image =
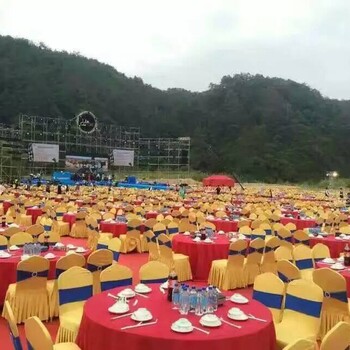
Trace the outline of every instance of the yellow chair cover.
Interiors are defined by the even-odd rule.
[[[320,347],[320,350],[328,350],[347,349],[350,345],[350,324],[346,322],[340,322],[334,326],[324,337]]]
[[[60,325],[56,339],[56,343],[69,342],[74,342],[76,338],[82,317],[84,303],[93,293],[93,278],[91,272],[81,267],[72,267],[60,275],[57,282],[59,295],[59,313]]]
[[[264,250],[265,244],[264,240],[260,238],[257,238],[251,241],[249,246],[247,258],[245,260],[243,270],[246,285],[250,285],[254,283],[255,278],[259,275],[260,271],[260,266],[262,257]]]
[[[301,274],[299,269],[292,263],[288,260],[281,260],[277,262],[277,273],[279,277],[283,282],[288,283],[294,280],[299,279],[301,278]]]
[[[281,260],[284,260],[293,261],[292,251],[291,249],[287,247],[282,245],[283,246],[278,247],[275,251],[275,257],[277,262]]]
[[[262,259],[261,268],[261,272],[271,272],[276,274],[277,272],[277,267],[275,255],[275,250],[279,247],[280,241],[281,240],[277,237],[271,237],[270,239],[266,241],[264,253]]]
[[[149,261],[149,262],[141,266],[139,273],[140,282],[143,283],[147,284],[152,283],[162,283],[168,280],[169,272],[170,274],[169,268],[166,264],[156,261]]]
[[[314,269],[314,263],[313,261],[310,247],[307,246],[303,244],[298,244],[300,245],[295,246],[293,250],[293,255],[295,263],[296,267],[297,266],[301,273],[301,278],[309,280],[312,280],[312,273]]]
[[[100,275],[101,291],[105,291],[114,288],[124,286],[132,286],[132,281],[133,273],[131,269],[125,266],[118,264],[114,264],[103,270]]]
[[[316,350],[318,349],[316,340],[314,341],[306,339],[300,339],[283,348],[283,350]]]
[[[154,260],[155,261],[160,259],[159,247],[158,246],[157,240],[153,232],[151,231],[147,231],[143,233],[143,236],[147,241],[149,255],[149,259],[150,261]]]
[[[72,227],[70,234],[70,236],[77,238],[87,238],[87,225],[85,221],[86,213],[86,212],[81,211],[76,214],[76,220]]]

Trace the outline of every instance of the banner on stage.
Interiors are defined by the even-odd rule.
[[[57,144],[32,143],[29,152],[30,153],[30,157],[34,162],[38,162],[55,163],[59,161],[59,145]]]
[[[128,150],[118,149],[114,149],[113,152],[113,164],[116,166],[134,166],[134,150]]]
[[[65,166],[67,169],[74,170],[78,170],[82,168],[90,168],[91,170],[102,171],[108,171],[108,158],[98,157],[77,156],[73,155],[66,155],[65,162]]]

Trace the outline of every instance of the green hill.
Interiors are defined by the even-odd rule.
[[[140,126],[144,135],[157,137],[192,136],[191,164],[194,169],[210,172],[235,172],[246,180],[279,181],[299,181],[323,178],[327,170],[337,170],[341,175],[350,177],[350,136],[350,102],[327,99],[318,92],[303,84],[277,78],[268,78],[258,75],[241,74],[223,77],[219,85],[211,84],[207,92],[195,93],[179,89],[160,90],[146,84],[139,77],[129,78],[112,67],[78,55],[50,50],[43,45],[37,46],[26,40],[0,36],[0,123],[12,123],[19,113],[47,116],[60,116],[71,120],[78,111],[91,110],[102,121],[128,126]]]

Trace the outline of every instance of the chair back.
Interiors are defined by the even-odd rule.
[[[57,281],[59,301],[59,312],[60,316],[70,311],[75,308],[79,308],[83,306],[86,300],[93,295],[93,277],[90,271],[86,269],[76,266],[74,266],[65,271],[61,273]]]
[[[248,226],[243,226],[239,228],[238,232],[241,234],[242,234],[248,238],[250,238],[252,233],[252,229]]]
[[[251,237],[250,235],[251,240],[253,240],[257,238],[259,238],[263,240],[265,240],[266,232],[261,228],[255,228],[251,233]]]
[[[306,339],[299,339],[294,342],[283,348],[283,350],[316,350],[318,349],[317,344],[317,342],[312,340]]]
[[[250,243],[248,251],[246,263],[249,264],[260,264],[264,250],[265,246],[265,241],[261,238],[257,238],[253,240]]]
[[[72,253],[62,257],[57,261],[56,266],[56,279],[65,271],[66,271],[70,268],[76,266],[80,267],[84,267],[86,263],[85,257],[82,255],[76,253]]]
[[[33,236],[28,233],[24,232],[20,232],[16,233],[10,237],[9,242],[10,246],[15,245],[16,245],[19,247],[21,247],[25,245],[23,244],[29,243],[33,243]]]
[[[284,260],[293,261],[292,250],[287,247],[282,245],[283,246],[278,247],[275,251],[275,255],[276,261]]]
[[[9,227],[3,231],[2,234],[4,236],[8,238],[8,239],[13,235],[17,233],[21,232],[21,229],[17,227]]]
[[[106,268],[112,265],[113,261],[113,254],[110,250],[106,249],[99,249],[90,254],[90,255],[87,260],[87,269],[94,274],[99,273]]]
[[[288,260],[281,260],[277,261],[277,270],[278,276],[283,282],[288,283],[291,281],[302,278],[301,277],[300,270],[291,262]]]
[[[17,273],[16,292],[23,291],[23,292],[37,290],[41,290],[46,289],[47,278],[49,269],[49,261],[43,257],[39,256],[32,256],[27,259],[19,262],[17,266]]]
[[[295,246],[293,250],[293,255],[295,263],[295,264],[299,269],[300,270],[310,269],[314,268],[311,251],[310,247],[307,246],[303,244],[298,244],[300,245]]]
[[[247,251],[248,244],[246,240],[237,240],[237,241],[230,244],[229,248],[229,252],[227,265],[228,269],[230,267],[243,266],[244,261]]]
[[[269,272],[258,275],[255,279],[253,289],[253,299],[257,300],[269,308],[273,316],[274,321],[277,323],[281,320],[284,291],[285,287],[283,282],[274,274]]]
[[[303,244],[309,246],[310,244],[310,239],[308,235],[305,231],[301,230],[296,230],[298,231],[294,232],[293,237],[294,241],[294,245]]]
[[[334,326],[324,337],[320,347],[320,350],[326,350],[347,349],[350,345],[350,324],[346,322],[340,322]]]
[[[145,284],[160,283],[166,282],[168,280],[169,272],[169,267],[165,264],[158,261],[149,261],[149,262],[141,266],[139,273],[140,282]]]
[[[52,350],[54,349],[52,340],[50,334],[47,329],[43,324],[38,317],[34,316],[27,319],[24,326],[25,330],[26,337],[28,345],[28,349],[33,350]]]
[[[121,240],[117,237],[113,238],[108,241],[108,248],[113,254],[113,260],[117,262],[118,262],[120,253],[121,245]]]
[[[292,242],[292,235],[290,230],[285,227],[281,226],[283,227],[278,228],[277,233],[277,235],[280,239],[288,242]]]
[[[56,243],[61,241],[61,237],[58,232],[57,232],[52,231],[48,233],[48,234],[46,238],[44,233],[43,233],[38,236],[38,242],[40,243],[44,243],[47,239],[47,241],[49,244],[50,245],[55,245]]]
[[[303,327],[307,328],[311,336],[317,337],[320,325],[320,318],[323,299],[323,292],[321,288],[311,281],[300,279],[288,283],[285,300],[285,307],[283,315],[282,323],[289,324],[298,320],[298,323],[303,325]]]
[[[275,255],[275,251],[279,246],[280,239],[278,237],[272,236],[272,237],[268,239],[265,243],[265,248],[262,260],[262,263],[274,263],[276,262]]]
[[[156,237],[152,231],[148,231],[143,233],[143,237],[145,237],[147,241],[147,245],[149,253],[149,260],[158,260],[160,255],[159,250],[159,249]]]
[[[138,230],[136,231],[141,232],[141,227],[142,221],[139,219],[132,219],[128,221],[127,225],[127,229],[128,233],[129,231]]]
[[[26,229],[26,232],[30,234],[34,237],[38,237],[40,234],[44,232],[44,229],[42,225],[38,224],[34,224]]]
[[[167,233],[168,235],[172,240],[173,236],[174,236],[179,233],[179,227],[178,223],[174,222],[169,222],[169,224],[167,226]]]
[[[292,233],[296,231],[296,229],[297,229],[295,224],[291,222],[289,224],[288,222],[285,226],[286,230],[287,229]]]
[[[167,227],[163,224],[159,222],[157,223],[153,226],[153,232],[155,235],[157,237],[162,234],[166,234],[167,233],[166,228]]]
[[[22,350],[23,348],[21,343],[18,329],[15,317],[9,301],[5,300],[4,305],[4,316],[8,323],[10,332],[10,336],[13,346],[14,350]]]
[[[160,234],[158,237],[158,242],[160,254],[160,260],[169,266],[173,266],[173,256],[172,245],[171,241],[168,236],[164,234]]]
[[[329,247],[322,243],[318,243],[311,249],[312,257],[315,263],[326,258],[330,258],[330,252]]]
[[[118,287],[124,286],[128,286],[132,285],[132,280],[133,274],[131,269],[125,266],[118,264],[114,264],[103,270],[100,275],[101,291],[104,291]]]
[[[6,250],[8,247],[8,241],[7,237],[6,237],[2,235],[0,235],[0,250]]]
[[[104,212],[102,219],[103,217],[103,220],[115,219],[115,215],[114,214],[110,212],[106,212],[105,214]]]
[[[259,228],[265,231],[266,236],[270,236],[274,234],[272,228],[270,224],[266,223],[262,223]]]
[[[102,249],[108,249],[108,243],[110,240],[111,239],[107,236],[105,236],[101,235],[101,236],[98,240],[97,246],[97,250]]]
[[[154,218],[149,218],[151,219],[147,219],[144,223],[145,228],[145,232],[148,232],[146,231],[150,230],[152,231],[154,226],[157,222],[158,221]]]

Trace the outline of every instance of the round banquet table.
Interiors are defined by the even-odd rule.
[[[112,233],[114,237],[119,237],[121,234],[125,234],[127,231],[127,224],[122,222],[113,222],[101,221],[100,224],[100,231],[103,232],[107,232]]]
[[[28,215],[32,216],[32,224],[35,224],[38,217],[42,215],[42,209],[33,207],[29,207],[31,208],[27,208],[26,213]]]
[[[151,212],[147,212],[145,215],[145,217],[146,219],[157,218],[158,212],[154,211],[149,211]]]
[[[158,284],[152,284],[152,292],[148,294],[149,298],[139,298],[137,307],[130,306],[131,311],[144,307],[150,310],[154,318],[158,320],[157,324],[144,327],[122,330],[122,327],[137,324],[128,317],[112,320],[108,309],[116,301],[106,295],[110,293],[117,294],[123,287],[114,289],[95,295],[86,302],[80,327],[76,342],[82,350],[96,350],[100,349],[107,350],[123,349],[134,350],[157,350],[161,349],[174,350],[185,348],[193,350],[210,350],[214,349],[227,350],[245,350],[249,349],[270,350],[275,350],[276,338],[271,313],[265,306],[256,301],[252,300],[247,305],[238,305],[245,312],[253,314],[257,317],[267,320],[267,322],[260,322],[253,320],[242,321],[242,329],[237,329],[225,324],[217,328],[207,329],[211,333],[208,335],[195,330],[187,334],[174,333],[170,328],[172,323],[182,317],[177,310],[173,310],[171,304],[166,300],[166,296],[160,292]],[[223,317],[228,320],[227,313],[230,308],[237,306],[231,302],[226,301],[224,305],[219,307],[216,313],[219,317]],[[192,313],[186,316],[195,326],[203,328],[199,323],[199,317]]]
[[[221,230],[225,232],[237,232],[238,228],[238,221],[221,220],[215,219],[213,220],[208,220],[208,222],[210,222],[214,224],[216,228],[217,231]]]
[[[311,238],[310,241],[310,246],[312,247],[318,243],[322,243],[326,245],[329,248],[331,257],[334,258],[338,258],[341,252],[342,254],[347,243],[350,247],[350,241],[348,240],[339,239],[334,236],[328,236],[330,237],[320,238]]]
[[[4,214],[6,214],[6,213],[11,206],[13,206],[13,203],[9,202],[11,201],[6,201],[6,199],[3,203]]]
[[[71,229],[76,220],[76,214],[74,213],[65,213],[63,216],[62,221],[67,222],[69,223],[70,229]]]
[[[299,230],[301,230],[306,228],[310,228],[316,226],[316,223],[315,219],[302,219],[290,218],[282,217],[280,220],[281,224],[285,225],[289,223],[293,223],[296,225],[296,229]]]
[[[345,278],[346,282],[347,292],[347,297],[350,298],[350,272],[348,268],[347,268],[343,270],[337,270],[335,271],[339,273]],[[329,264],[321,262],[316,262],[316,268],[330,268],[331,264]]]
[[[9,252],[13,256],[9,258],[1,258],[0,261],[0,305],[3,305],[5,296],[9,285],[16,282],[16,273],[17,265],[20,261],[20,258],[22,254],[22,248],[21,250]],[[51,247],[49,250],[41,254],[43,256],[50,252],[54,254],[56,257],[52,259],[49,259],[50,263],[50,266],[48,275],[48,279],[55,279],[55,270],[57,262],[61,257],[66,255],[66,251],[53,250]],[[90,253],[89,250],[82,254],[87,258]],[[74,240],[72,243],[74,244]]]
[[[172,243],[172,247],[175,252],[187,255],[189,257],[193,278],[195,280],[207,280],[209,275],[212,261],[219,259],[225,259],[228,257],[229,245],[230,243],[228,239],[225,235],[216,235],[215,243],[194,242],[191,236],[186,236],[182,234],[178,234],[173,237]]]

